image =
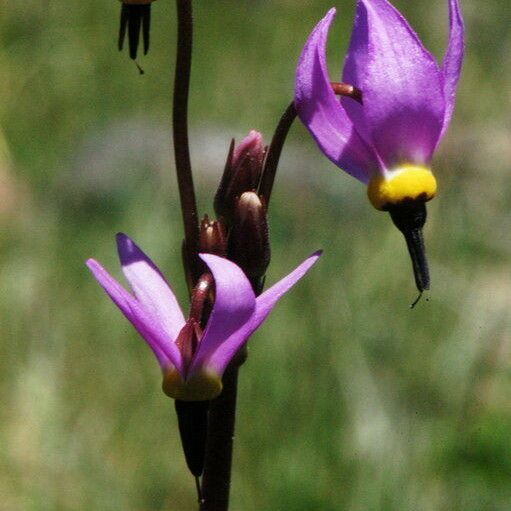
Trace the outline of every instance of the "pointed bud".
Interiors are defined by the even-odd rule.
[[[209,253],[223,257],[225,257],[227,253],[227,239],[225,229],[221,221],[211,220],[209,218],[206,214],[200,224],[199,252],[204,253]]]
[[[270,251],[268,227],[265,205],[255,192],[244,192],[236,203],[233,223],[229,238],[229,258],[241,267],[246,274],[251,280],[262,279],[270,262]]]
[[[229,225],[232,221],[232,216],[236,198],[240,197],[243,192],[257,190],[260,180],[266,152],[263,142],[262,136],[259,132],[252,130],[249,134],[238,146],[234,146],[234,140],[231,144],[230,149],[223,176],[215,197],[214,205],[217,216],[224,218]]]

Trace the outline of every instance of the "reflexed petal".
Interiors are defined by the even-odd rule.
[[[86,264],[98,282],[125,316],[144,339],[153,351],[159,362],[163,368],[168,368],[171,362],[181,374],[182,370],[181,358],[177,347],[171,342],[166,333],[148,311],[142,308],[135,298],[131,295],[112,277],[108,273],[96,260],[89,259]]]
[[[404,163],[426,164],[432,156],[442,129],[445,107],[442,76],[436,62],[398,11],[386,0],[359,0],[349,49],[343,73],[343,80],[362,89],[364,103],[362,108],[346,98],[342,101],[358,131],[368,142],[373,144],[379,156],[387,168]]]
[[[119,232],[117,236],[117,244],[119,256],[123,272],[140,304],[155,317],[171,341],[175,341],[185,322],[181,309],[170,287],[156,266],[129,237]]]
[[[195,371],[200,370],[204,365],[231,335],[238,331],[248,323],[255,309],[256,303],[255,296],[249,281],[240,268],[231,261],[211,254],[201,254],[200,256],[212,272],[215,282],[215,302],[209,320],[195,356],[190,367],[189,376]]]
[[[222,374],[228,364],[233,357],[248,339],[253,332],[258,328],[267,317],[279,299],[304,276],[315,263],[321,255],[320,250],[309,257],[292,272],[256,298],[256,308],[249,322],[245,323],[242,327],[227,338],[217,349],[206,363],[212,369],[218,374]]]
[[[255,323],[254,329],[258,327],[266,318],[278,300],[296,284],[309,270],[317,261],[321,255],[323,251],[317,251],[310,256],[293,271],[285,277],[268,289],[257,298],[256,303],[256,312],[253,320]]]
[[[378,168],[373,152],[362,140],[355,130],[351,121],[333,92],[331,88],[326,61],[326,44],[329,28],[335,16],[335,9],[331,9],[315,28],[309,37],[301,55],[297,68],[295,84],[295,103],[298,115],[317,143],[322,152],[335,164],[353,176],[364,182],[369,180],[371,171]]]
[[[443,135],[449,124],[453,112],[455,101],[457,84],[459,80],[464,52],[464,26],[459,5],[458,0],[449,0],[449,15],[450,25],[448,46],[444,58],[442,65],[442,70],[444,78],[444,90],[446,107],[442,132]]]

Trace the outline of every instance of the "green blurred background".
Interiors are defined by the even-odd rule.
[[[323,159],[301,125],[295,125],[284,153],[271,211],[273,261],[267,278],[270,284],[315,249],[325,248],[323,259],[281,304],[251,341],[250,358],[242,370],[232,498],[232,510],[411,511],[508,511],[511,507],[511,246],[510,125],[511,81],[511,4],[506,0],[461,0],[468,31],[467,55],[453,123],[434,161],[441,194],[431,204],[426,233],[433,289],[414,311],[408,308],[416,293],[404,242],[386,215],[371,209],[362,186]],[[0,15],[0,511],[101,510],[195,510],[194,486],[182,458],[172,402],[161,393],[159,370],[151,354],[87,272],[83,260],[93,255],[119,276],[113,234],[122,230],[138,241],[168,275],[183,303],[186,297],[179,251],[182,234],[170,140],[171,90],[175,45],[174,2],[161,0],[153,6],[152,51],[140,61],[147,73],[141,78],[126,54],[116,52],[118,1],[7,1]],[[192,148],[201,212],[212,213],[211,202],[231,137],[241,138],[252,128],[262,130],[267,140],[291,95],[295,62],[308,33],[334,0],[226,1],[195,1],[197,26],[191,102]],[[437,56],[443,55],[447,24],[446,0],[395,2]],[[349,36],[355,2],[337,0],[339,15],[330,39],[331,74],[338,76]]]

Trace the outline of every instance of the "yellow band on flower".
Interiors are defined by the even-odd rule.
[[[202,371],[194,375],[185,382],[180,375],[174,368],[164,373],[162,385],[163,392],[168,396],[172,398],[184,401],[202,401],[211,400],[219,396],[222,390],[222,382],[218,375],[212,372]]]
[[[437,187],[437,182],[431,171],[425,167],[416,165],[406,165],[390,173],[390,177],[379,174],[374,176],[369,182],[367,191],[368,197],[371,203],[376,209],[385,210],[391,206],[399,204],[407,200],[418,200],[429,201],[436,195]]]

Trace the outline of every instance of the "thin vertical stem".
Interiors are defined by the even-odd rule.
[[[193,276],[197,278],[197,260],[199,229],[195,193],[191,166],[188,135],[188,102],[192,54],[193,32],[192,0],[176,0],[178,23],[178,36],[173,105],[173,127],[174,149],[177,177],[185,234],[185,248],[188,265]]]

